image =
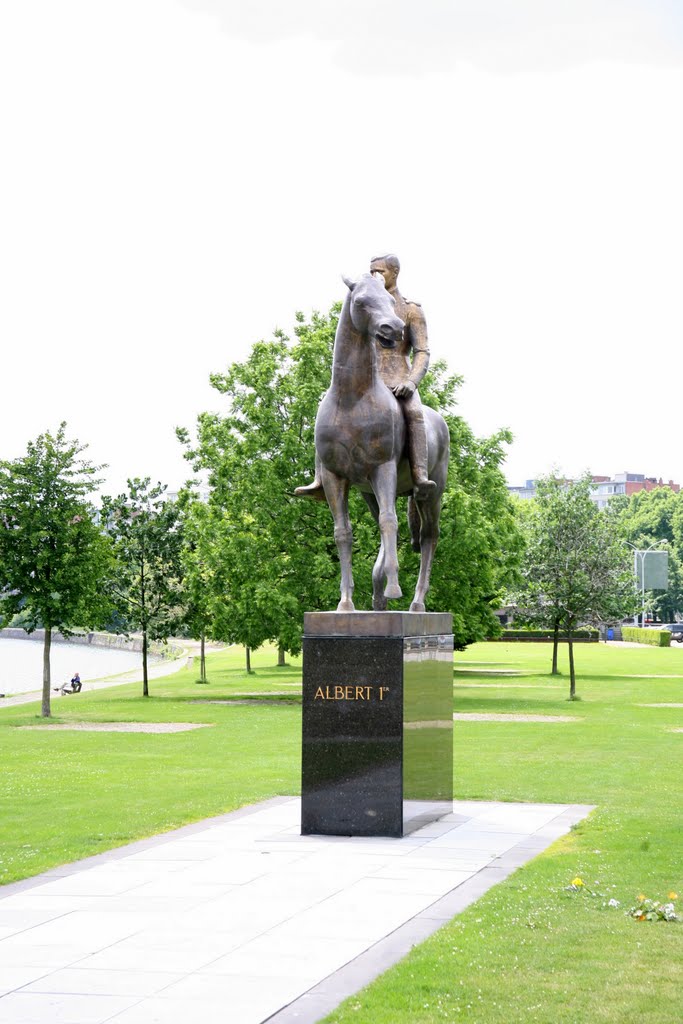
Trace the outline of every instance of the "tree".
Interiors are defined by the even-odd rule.
[[[51,666],[50,662],[51,644],[55,630],[69,636],[76,627],[95,628],[104,624],[111,608],[105,585],[112,568],[111,547],[95,522],[94,508],[88,499],[101,482],[95,475],[103,468],[79,457],[88,447],[66,438],[66,423],[61,423],[56,435],[46,432],[28,444],[26,455],[12,461],[0,461],[0,572],[5,589],[0,598],[3,612],[10,615],[21,610],[24,627],[29,633],[41,625],[44,630],[42,701],[41,716],[50,717]]]
[[[441,411],[448,425],[451,438],[451,453],[448,485],[443,498],[439,542],[433,568],[429,599],[431,608],[452,610],[455,648],[459,649],[498,634],[500,626],[495,612],[501,605],[504,596],[516,582],[523,546],[521,533],[501,467],[512,435],[504,429],[488,438],[477,438],[466,421],[455,413],[455,400],[461,379],[447,374],[444,363],[435,364],[423,387],[425,401]],[[406,527],[401,525],[401,564],[411,577],[417,574],[419,556],[411,550]]]
[[[198,419],[197,440],[192,445],[187,431],[177,431],[196,470],[207,471],[210,490],[206,519],[213,542],[211,555],[215,638],[254,649],[269,639],[294,654],[301,649],[302,609],[331,606],[338,588],[333,536],[327,506],[295,497],[293,488],[311,476],[314,464],[313,426],[319,398],[329,383],[332,347],[338,312],[335,307],[328,316],[314,314],[309,324],[298,314],[294,344],[279,330],[271,341],[257,341],[245,362],[232,364],[225,373],[211,375],[212,386],[230,402],[227,415],[203,413]],[[366,587],[371,590],[369,566]]]
[[[611,499],[607,509],[628,543],[634,548],[641,551],[656,548],[668,550],[668,588],[664,591],[652,592],[652,608],[664,622],[673,622],[683,610],[683,493],[676,493],[667,487],[660,487],[650,491],[642,490],[627,498]],[[641,565],[636,564],[636,576],[640,577]]]
[[[210,511],[206,503],[199,498],[192,486],[188,485],[180,493],[178,499],[178,509],[181,515],[182,531],[181,563],[182,567],[185,610],[183,626],[191,637],[200,642],[200,683],[206,683],[206,638],[215,638],[212,594],[213,590],[212,541],[209,530]]]
[[[538,481],[537,494],[526,521],[526,547],[522,568],[522,583],[516,599],[522,618],[541,627],[553,624],[556,642],[561,628],[567,635],[570,672],[570,699],[577,699],[573,644],[573,635],[580,626],[620,620],[634,608],[635,595],[629,553],[609,517],[599,510],[591,499],[591,480],[586,477],[577,482],[566,482],[551,478]]]
[[[107,530],[112,539],[117,563],[116,579],[112,586],[112,594],[127,629],[138,630],[142,633],[143,697],[149,696],[148,673],[148,646],[150,640],[166,640],[181,623],[184,615],[181,558],[182,536],[179,520],[179,511],[175,503],[164,498],[166,487],[160,484],[152,487],[149,478],[141,479],[128,480],[128,493],[103,499],[103,513]]]
[[[318,404],[330,381],[332,353],[339,308],[335,305],[326,316],[315,312],[308,322],[298,313],[293,343],[279,330],[272,340],[255,343],[246,361],[232,364],[224,374],[213,374],[211,383],[230,402],[226,415],[203,413],[198,420],[197,440],[193,444],[186,429],[177,432],[196,471],[209,472],[208,528],[212,539],[217,638],[255,646],[270,638],[293,654],[301,649],[303,610],[336,607],[339,585],[338,563],[330,514],[325,504],[293,496],[294,487],[311,478],[314,464],[314,423]],[[448,374],[444,363],[435,363],[420,389],[424,401],[445,413],[453,441],[449,487],[443,503],[442,538],[436,557],[429,600],[432,607],[453,609],[457,646],[481,639],[496,629],[495,609],[519,558],[519,537],[500,465],[509,436],[505,431],[487,439],[476,439],[467,424],[453,412],[460,378]],[[379,543],[376,526],[359,494],[351,491],[350,512],[354,527],[354,593],[359,607],[371,607],[371,574]],[[417,576],[417,558],[411,550],[405,514],[401,516],[400,554],[403,579]],[[410,586],[405,586],[406,598],[394,607],[408,607]]]

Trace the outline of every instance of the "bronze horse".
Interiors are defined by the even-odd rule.
[[[356,283],[344,278],[349,290],[343,305],[335,337],[332,382],[319,407],[315,425],[316,458],[327,502],[334,518],[334,534],[341,565],[341,598],[337,611],[354,610],[351,560],[352,530],[348,512],[348,496],[350,485],[360,490],[378,524],[381,537],[380,550],[373,569],[373,610],[386,610],[388,600],[403,596],[398,579],[396,496],[409,495],[408,515],[413,547],[421,556],[419,576],[410,611],[424,612],[434,552],[438,538],[441,498],[446,484],[449,452],[449,431],[442,416],[425,406],[424,410],[428,449],[428,475],[437,485],[427,499],[417,501],[413,494],[413,484],[406,454],[406,427],[400,404],[378,374],[375,346],[394,347],[401,340],[404,324],[394,311],[395,304],[380,274],[363,274]]]

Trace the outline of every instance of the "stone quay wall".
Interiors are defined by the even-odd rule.
[[[61,633],[54,631],[52,637],[52,643],[90,646],[121,650],[130,652],[141,653],[142,649],[142,637],[135,635],[129,636],[104,632],[93,632],[81,633],[65,638]],[[171,642],[165,644],[151,640],[148,644],[148,652],[152,657],[174,660],[187,654],[186,650],[177,643]],[[21,628],[7,627],[0,630],[0,639],[16,639],[43,642],[45,634],[43,629],[37,629],[30,634]]]

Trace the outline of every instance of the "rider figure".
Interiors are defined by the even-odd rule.
[[[414,486],[415,497],[420,500],[428,497],[431,491],[435,490],[436,484],[428,479],[428,458],[426,434],[422,405],[417,388],[429,368],[429,350],[425,317],[420,304],[405,299],[398,290],[397,279],[400,269],[400,264],[397,256],[390,254],[372,259],[370,267],[371,273],[380,273],[384,279],[386,288],[394,298],[396,315],[405,322],[402,342],[394,349],[377,346],[380,376],[400,402],[406,423],[408,438],[408,455]],[[412,349],[412,366],[410,359]]]
[[[429,351],[425,317],[420,304],[406,300],[397,289],[397,278],[401,267],[396,255],[390,254],[372,259],[370,266],[371,273],[383,275],[386,288],[395,299],[395,313],[405,324],[402,340],[394,349],[376,346],[379,373],[382,379],[399,401],[406,422],[408,455],[416,499],[424,501],[437,486],[428,477],[428,458],[426,434],[422,405],[417,388],[429,368]],[[315,479],[311,484],[296,488],[295,495],[324,499],[317,465]],[[412,349],[412,365],[410,360]]]

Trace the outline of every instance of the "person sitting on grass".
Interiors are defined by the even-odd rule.
[[[65,695],[81,692],[82,684],[79,673],[76,672],[69,683],[65,683],[60,687],[54,688],[55,691]]]

